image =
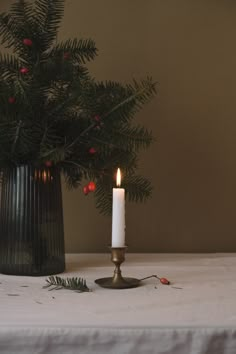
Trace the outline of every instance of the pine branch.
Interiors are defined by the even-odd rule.
[[[90,107],[90,110],[95,112],[100,115],[104,122],[112,126],[112,122],[116,128],[119,123],[121,124],[129,122],[134,115],[142,108],[144,104],[150,101],[156,93],[156,85],[149,76],[146,80],[142,80],[138,82],[134,80],[132,85],[122,85],[116,82],[101,82],[97,83],[92,81],[83,88],[83,94],[81,98],[81,107]]]
[[[18,0],[17,2],[12,4],[10,10],[9,14],[2,13],[0,16],[0,31],[2,38],[2,44],[8,44],[7,47],[13,47],[13,52],[20,54],[22,59],[27,59],[27,56],[24,56],[24,52],[27,51],[22,42],[22,38],[27,38],[32,35],[32,30],[33,24],[32,20],[33,12],[32,5],[24,0]],[[34,27],[34,33],[36,30]]]
[[[35,12],[34,21],[41,30],[41,46],[43,52],[49,50],[56,38],[57,34],[64,12],[64,0],[35,0]]]
[[[43,57],[42,62],[38,67],[37,69],[37,73],[35,69],[35,75],[40,83],[40,85],[45,86],[48,90],[52,88],[52,84],[54,84],[56,89],[57,85],[61,85],[59,86],[65,85],[70,83],[74,80],[75,76],[75,69],[72,63],[70,62],[63,63],[61,59],[62,58],[55,57],[51,57],[46,60]]]
[[[11,16],[12,15],[3,13],[1,14],[0,15],[0,28],[1,38],[2,36],[1,44],[6,44],[7,42],[7,48],[14,46],[15,48],[18,47],[18,41],[19,31],[17,23],[14,20]]]
[[[74,60],[79,64],[83,64],[87,61],[93,60],[97,54],[97,49],[93,40],[89,39],[85,40],[85,39],[70,39],[66,41],[56,45],[48,54],[48,57],[56,57],[63,58],[63,54],[67,53],[69,61],[71,59]]]
[[[44,165],[48,160],[64,174],[68,186],[75,188],[81,185],[83,179],[95,181],[98,187],[95,193],[96,204],[103,213],[111,210],[111,196],[115,171],[118,165],[127,177],[123,181],[129,199],[133,201],[143,201],[150,196],[151,188],[148,181],[139,177],[134,177],[137,167],[138,153],[141,148],[147,148],[154,141],[151,132],[141,126],[131,126],[131,121],[134,116],[156,93],[156,84],[149,78],[126,85],[111,81],[97,82],[89,73],[84,63],[95,58],[97,51],[94,40],[70,39],[55,45],[56,37],[63,14],[65,0],[17,0],[11,7],[9,14],[0,14],[0,33],[3,43],[9,45],[18,56],[0,54],[0,170],[7,165],[33,164]],[[21,72],[22,67],[29,69]]]
[[[78,292],[90,292],[91,290],[87,287],[85,279],[78,277],[80,278],[75,277],[71,278],[68,278],[64,279],[58,276],[51,276],[45,280],[47,281],[45,282],[49,283],[42,288],[51,288],[48,290],[56,290],[65,289],[72,290]]]
[[[124,124],[121,128],[114,130],[110,131],[110,132],[112,136],[112,145],[115,146],[120,149],[125,150],[132,151],[136,151],[136,152],[142,148],[147,148],[150,146],[154,139],[152,135],[148,130],[141,126],[131,127],[127,124],[125,126]]]
[[[22,121],[20,120],[17,125],[16,128],[15,135],[11,151],[14,155],[16,147],[16,146],[19,139],[20,133],[22,126]]]
[[[10,80],[14,81],[19,75],[20,65],[18,59],[12,55],[0,53],[0,64],[1,62],[0,69],[0,75],[2,79],[6,81]]]
[[[153,83],[151,78],[147,78],[146,80],[142,80],[139,84],[138,82],[134,80],[134,84],[132,85],[127,85],[127,92],[130,93],[128,96],[116,105],[109,111],[104,115],[104,118],[107,118],[113,114],[117,112],[121,115],[123,112],[123,118],[129,119],[132,109],[136,114],[137,110],[141,109],[144,104],[151,100],[151,99],[156,93],[156,83]],[[130,102],[134,104],[128,112],[124,110],[122,111],[123,106],[124,108],[128,105],[129,106]]]
[[[106,215],[111,215],[112,209],[112,189],[113,185],[111,176],[105,176],[103,179],[102,183],[98,183],[97,186],[94,197],[95,197],[95,204],[96,208],[100,211],[101,214]]]
[[[30,32],[30,28],[33,24],[32,17],[34,13],[32,7],[32,5],[24,0],[18,0],[17,2],[12,4],[11,7],[10,11],[12,16],[13,16],[15,23],[17,23],[19,29],[19,25],[23,31],[22,36],[25,31],[25,34]]]
[[[104,118],[111,109],[111,107],[115,107],[121,102],[125,100],[133,94],[133,91],[117,82],[105,81],[107,82],[100,82],[90,81],[83,88],[83,94],[81,98],[81,103],[82,107],[90,107],[90,110],[94,112]],[[113,119],[109,119],[109,123],[111,123]],[[118,119],[115,121],[118,122]]]
[[[82,138],[88,134],[91,129],[93,129],[96,125],[96,123],[94,122],[90,124],[85,126],[84,129],[81,130],[77,135],[69,144],[68,146],[67,144],[67,148],[70,149],[72,148],[81,141]]]
[[[39,156],[42,161],[49,160],[53,161],[56,164],[62,161],[66,160],[68,151],[65,147],[66,146],[59,146],[61,145],[53,147],[51,146],[47,146],[49,147],[44,146],[44,148],[40,151],[40,155]]]
[[[79,166],[71,161],[64,161],[64,162],[60,164],[61,169],[65,179],[66,184],[69,189],[76,188],[78,188],[81,183],[83,175],[81,170],[81,166]]]
[[[12,84],[13,88],[12,87],[12,92],[14,92],[17,99],[17,106],[19,105],[20,110],[19,115],[22,110],[22,107],[25,107],[27,107],[28,113],[24,112],[24,118],[26,118],[26,116],[29,116],[34,117],[35,113],[32,96],[33,94],[33,88],[31,84],[24,81],[19,77],[17,77]],[[38,92],[37,99],[37,101],[40,95],[40,92]]]
[[[125,177],[122,183],[123,187],[126,189],[127,193],[127,197],[129,201],[134,202],[145,202],[151,195],[153,189],[149,180],[141,176],[138,176],[133,175],[129,176],[125,176]]]

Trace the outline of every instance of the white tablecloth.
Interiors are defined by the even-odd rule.
[[[67,270],[61,277],[78,276],[86,278],[92,292],[79,294],[68,290],[49,291],[42,288],[45,284],[45,277],[21,277],[0,275],[0,353],[19,354],[55,353],[68,354],[104,354],[108,353],[119,354],[236,354],[236,254],[126,254],[126,261],[122,267],[123,275],[140,278],[154,274],[168,278],[173,283],[169,286],[162,285],[155,279],[146,280],[139,288],[120,290],[113,290],[101,288],[94,283],[95,279],[112,275],[114,267],[108,254],[80,254],[67,256]]]

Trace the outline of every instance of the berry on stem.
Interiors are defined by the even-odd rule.
[[[45,162],[45,166],[50,167],[52,166],[52,161],[49,160]]]
[[[101,117],[99,115],[95,115],[94,118],[93,118],[96,123],[95,125],[95,129],[100,130],[101,128],[104,124],[101,120]]]
[[[32,46],[33,43],[31,39],[27,38],[23,39],[23,44],[27,46]]]
[[[89,149],[89,153],[93,155],[94,154],[96,153],[96,149],[92,147]]]
[[[88,185],[87,185],[83,187],[83,193],[86,195],[88,195],[90,191],[89,190]]]
[[[94,119],[96,122],[100,122],[101,120],[100,116],[98,115],[97,114],[94,118]]]
[[[25,74],[27,74],[29,71],[29,69],[25,67],[24,67],[20,69],[20,73]]]
[[[152,275],[141,279],[139,280],[145,280],[153,277],[158,279],[161,283],[165,285],[169,285],[170,283],[170,281],[169,280],[165,278],[161,278],[156,275]]]
[[[96,188],[96,187],[95,183],[91,181],[90,183],[89,181],[87,188],[88,186],[88,190],[91,192],[94,192]]]
[[[9,96],[8,101],[10,104],[14,104],[16,102],[16,98],[14,97],[10,97]]]
[[[165,285],[169,285],[171,283],[167,280],[169,279],[163,278],[161,278],[159,279],[161,283]]]
[[[63,55],[64,60],[68,60],[70,57],[70,53],[69,52],[65,52]]]

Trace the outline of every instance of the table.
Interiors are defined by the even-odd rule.
[[[122,266],[123,275],[141,278],[154,274],[171,279],[172,285],[162,285],[154,278],[144,281],[142,286],[133,289],[115,290],[101,288],[93,282],[96,278],[111,276],[114,268],[109,254],[85,254],[67,255],[67,270],[62,277],[77,276],[85,278],[92,292],[79,294],[68,290],[49,291],[41,287],[45,284],[45,277],[21,277],[0,275],[0,353],[15,354],[59,353],[68,354],[103,354],[107,353],[120,354],[236,354],[236,254],[131,254],[127,253],[125,262]]]

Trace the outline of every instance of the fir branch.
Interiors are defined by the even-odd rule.
[[[3,43],[9,45],[18,56],[0,54],[0,170],[6,165],[30,163],[40,165],[49,160],[64,174],[67,185],[75,188],[81,185],[83,178],[96,181],[97,187],[95,194],[96,204],[101,211],[111,211],[111,194],[115,170],[119,166],[127,177],[123,182],[129,199],[133,201],[143,201],[150,196],[151,188],[148,181],[135,176],[138,158],[137,152],[142,148],[147,148],[154,141],[151,132],[141,126],[131,126],[131,118],[152,98],[156,91],[156,84],[149,78],[126,85],[112,81],[98,82],[92,78],[84,64],[96,56],[97,50],[93,40],[78,39],[70,39],[55,45],[55,41],[64,9],[64,0],[16,0],[8,14],[4,13],[0,15],[0,33]],[[22,67],[28,68],[25,73],[19,73]],[[96,152],[91,154],[91,148]],[[28,43],[22,39],[29,39]]]
[[[63,289],[72,290],[78,292],[90,292],[91,290],[87,287],[86,280],[82,278],[73,277],[64,279],[58,276],[51,276],[46,279],[46,282],[49,283],[42,288],[51,288],[48,290],[58,290]]]
[[[13,46],[17,46],[18,44],[18,34],[19,36],[18,28],[17,24],[11,16],[12,15],[3,13],[1,14],[0,15],[0,28],[1,38],[2,36],[1,44],[5,44],[8,43],[7,49]]]
[[[97,49],[94,41],[90,39],[70,39],[66,41],[58,44],[48,53],[48,57],[58,57],[63,58],[63,54],[68,54],[68,59],[77,60],[75,61],[79,64],[83,64],[87,61],[93,60],[97,54]]]
[[[101,214],[106,215],[110,215],[112,211],[112,185],[113,185],[111,176],[105,176],[103,179],[102,183],[97,184],[97,187],[95,193],[95,204],[96,208],[100,211]]]
[[[88,126],[84,128],[74,140],[68,145],[67,146],[68,149],[72,148],[74,146],[80,141],[83,136],[84,136],[92,129],[96,126],[96,123],[94,122],[92,123]]]
[[[4,54],[0,53],[0,64],[1,62],[0,69],[0,76],[1,76],[3,80],[14,80],[19,76],[19,72],[20,66],[18,59],[12,55],[8,54]]]
[[[50,160],[54,162],[54,164],[56,164],[67,159],[68,149],[65,148],[65,146],[60,146],[60,145],[53,148],[49,147],[45,147],[45,151],[41,151],[40,154],[40,159],[43,160]]]
[[[26,50],[29,56],[28,50],[24,46],[21,39],[31,36],[33,23],[32,21],[33,11],[31,4],[23,0],[19,0],[14,3],[11,6],[9,14],[4,13],[0,15],[0,32],[2,36],[2,44],[8,43],[8,48],[13,47],[13,52],[20,54],[22,59],[27,59],[27,54],[25,57],[24,53]]]
[[[60,102],[55,101],[51,101],[49,105],[48,103],[48,110],[47,114],[48,118],[52,117],[56,117],[60,116],[61,113],[65,113],[65,111],[69,109],[76,99],[76,96],[74,95],[68,95],[66,99],[62,100],[60,100]]]
[[[147,148],[150,146],[154,139],[151,132],[148,131],[148,130],[141,126],[130,127],[127,123],[126,125],[124,125],[119,129],[118,129],[111,131],[112,138],[112,142],[113,146],[115,146],[120,149],[131,151],[136,151],[136,152],[142,148]]]
[[[132,85],[127,85],[127,88],[131,91],[127,91],[131,93],[131,94],[120,102],[104,115],[104,118],[106,118],[118,111],[122,110],[122,108],[131,103],[135,103],[135,106],[136,110],[139,109],[152,98],[155,93],[156,95],[156,83],[153,83],[151,78],[147,78],[146,80],[142,80],[139,84],[138,82],[134,80],[134,84]]]
[[[20,133],[22,126],[22,121],[20,120],[17,124],[16,128],[15,135],[12,147],[11,152],[14,154],[18,140],[19,140]]]
[[[29,3],[24,0],[18,0],[17,2],[12,4],[10,9],[11,15],[18,26],[16,26],[24,32],[19,35],[23,36],[22,35],[30,32],[30,28],[33,24],[32,19],[32,17],[34,13],[32,8],[32,4]]]
[[[60,165],[61,170],[64,176],[66,184],[69,189],[76,188],[80,185],[83,176],[82,173],[80,166],[77,165],[71,162],[65,161],[63,161]]]
[[[43,52],[49,50],[53,43],[56,38],[57,34],[64,12],[64,0],[35,0],[35,12],[34,21],[41,30],[41,47]]]
[[[25,81],[23,81],[19,76],[13,83],[13,92],[15,92],[15,96],[17,97],[18,103],[19,104],[21,104],[21,107],[27,107],[28,112],[27,113],[28,116],[34,117],[35,111],[33,104],[32,95],[32,91],[30,92],[28,91],[32,90],[32,87]],[[24,113],[24,118],[26,118],[26,113]]]
[[[151,185],[150,181],[145,178],[141,176],[132,175],[130,176],[125,176],[125,177],[122,183],[122,186],[126,189],[127,193],[128,200],[132,202],[145,202],[151,195],[153,188]]]

